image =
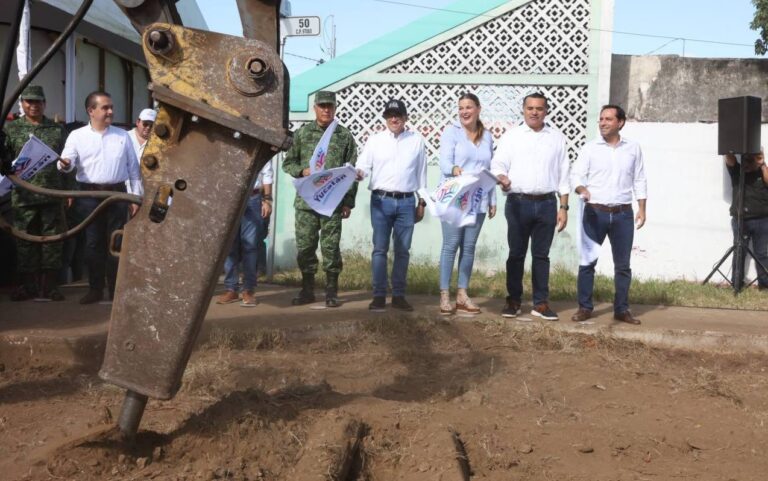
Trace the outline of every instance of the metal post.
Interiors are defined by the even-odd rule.
[[[126,439],[133,439],[137,433],[148,398],[148,397],[127,389],[118,422],[119,430]]]

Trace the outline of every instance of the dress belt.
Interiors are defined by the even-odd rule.
[[[587,206],[600,211],[611,213],[616,213],[628,211],[632,211],[632,205],[630,204],[612,205],[612,206],[594,203],[588,203]]]
[[[509,196],[519,199],[532,200],[537,201],[550,199],[555,197],[554,191],[549,193],[541,194],[512,193],[510,193]]]
[[[414,196],[414,192],[392,192],[380,190],[373,190],[373,193],[377,195],[399,199],[410,198]]]
[[[79,186],[81,190],[92,191],[118,191],[125,192],[125,182],[120,182],[112,184],[99,184],[79,182]]]

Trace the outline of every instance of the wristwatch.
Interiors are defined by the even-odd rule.
[[[562,204],[564,205],[560,205],[560,209],[562,209],[568,211],[569,209],[569,205],[567,204]]]

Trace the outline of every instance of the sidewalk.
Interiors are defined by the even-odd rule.
[[[529,315],[530,305],[523,305],[523,314],[517,319],[502,319],[499,314],[504,300],[476,298],[484,313],[473,318],[451,317],[455,322],[471,322],[475,320],[493,320],[506,322],[511,326],[522,328],[543,324],[567,332],[598,333],[623,339],[636,340],[656,346],[710,351],[768,353],[768,312],[655,306],[633,306],[633,313],[643,322],[639,327],[613,322],[611,304],[599,304],[595,310],[595,317],[583,325],[570,322],[576,307],[574,303],[556,302],[551,305],[560,315],[560,322],[542,321]],[[68,298],[62,302],[10,302],[5,295],[0,302],[0,362],[5,366],[61,363],[99,369],[112,305],[105,303],[82,306],[77,301],[85,292],[85,287],[65,287],[62,293]],[[290,337],[314,337],[355,330],[355,322],[373,317],[401,315],[399,311],[390,309],[384,314],[370,313],[367,308],[371,294],[362,291],[341,293],[345,304],[337,309],[325,309],[322,302],[309,306],[291,306],[290,302],[296,288],[262,284],[257,290],[258,306],[244,309],[239,303],[224,305],[210,304],[198,342],[205,342],[213,328],[240,330],[281,329]],[[438,298],[430,296],[408,296],[416,310],[408,316],[440,317],[437,312]]]

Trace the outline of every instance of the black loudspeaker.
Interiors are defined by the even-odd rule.
[[[718,120],[719,124],[718,137],[718,154],[750,154],[759,153],[761,149],[761,110],[762,102],[761,98],[752,96],[718,99]]]

